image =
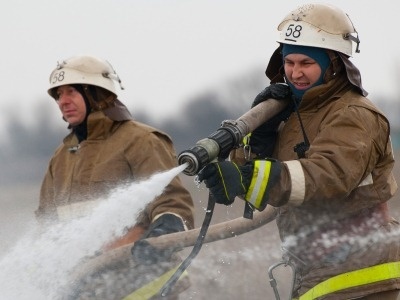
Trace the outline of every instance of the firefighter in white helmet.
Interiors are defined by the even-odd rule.
[[[176,154],[170,137],[159,130],[134,120],[125,105],[118,99],[116,85],[121,87],[121,80],[111,65],[105,60],[91,56],[81,55],[60,61],[50,76],[50,85],[48,92],[55,100],[70,131],[56,151],[50,162],[41,187],[39,207],[36,212],[37,219],[45,227],[82,216],[90,212],[99,200],[104,198],[117,186],[146,178],[157,172],[169,170],[177,166]],[[135,221],[136,212],[132,212],[132,227],[126,229],[126,234],[106,244],[100,251],[109,251],[144,238],[192,229],[194,225],[193,214],[193,202],[189,193],[184,187],[178,176],[171,181],[162,194],[149,204]],[[162,252],[156,251],[146,244],[136,242],[133,252],[135,263],[145,265],[155,265],[169,260],[168,251]],[[120,283],[114,291],[109,291],[109,286],[104,286],[104,292],[116,299],[122,298],[131,292],[134,279],[130,278],[123,289]],[[97,293],[96,296],[101,298],[106,296]]]
[[[348,15],[338,8],[329,5],[311,3],[299,7],[288,14],[278,26],[278,47],[271,57],[266,72],[271,84],[254,99],[252,107],[270,98],[287,99],[291,102],[286,109],[255,130],[251,135],[246,149],[251,149],[251,155],[244,156],[242,148],[231,153],[231,160],[209,164],[199,174],[199,179],[204,181],[219,203],[231,204],[238,195],[254,209],[263,210],[268,204],[276,208],[276,220],[285,253],[286,261],[294,266],[296,273],[292,297],[302,299],[400,299],[400,250],[399,223],[391,217],[388,202],[395,194],[397,185],[392,172],[394,160],[390,136],[390,125],[386,117],[367,97],[367,93],[362,86],[360,72],[349,59],[354,52],[359,52],[360,39]]]

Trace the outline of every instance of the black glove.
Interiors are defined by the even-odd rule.
[[[198,179],[205,182],[206,186],[214,196],[217,203],[228,205],[233,203],[236,196],[243,195],[245,201],[258,210],[262,211],[268,203],[269,199],[269,190],[279,179],[281,168],[281,162],[271,159],[257,160],[248,163],[243,166],[238,166],[234,163],[229,161],[218,162],[206,165],[198,174]]]
[[[182,219],[172,214],[164,214],[151,224],[149,228],[143,235],[140,240],[136,241],[133,246],[131,250],[135,262],[141,263],[146,265],[155,264],[165,261],[169,260],[174,252],[178,251],[177,248],[169,249],[158,249],[152,246],[146,241],[144,239],[151,237],[155,237],[167,234],[183,231],[185,230]]]
[[[244,166],[237,166],[235,163],[227,161],[221,161],[223,162],[214,163],[206,165],[198,174],[199,181],[204,181],[207,187],[215,198],[216,202],[220,204],[229,205],[233,203],[236,196],[245,194],[249,186],[252,174],[253,168],[251,164],[247,164]]]
[[[283,110],[257,128],[251,133],[249,145],[251,146],[251,151],[259,157],[265,158],[266,157],[271,156],[274,148],[277,136],[277,130],[281,122],[287,120],[293,110],[293,106],[290,102]],[[264,89],[264,90],[257,95],[252,104],[252,108],[258,104],[272,98],[278,100],[282,100],[291,99],[292,95],[291,91],[288,85],[281,83],[272,84]]]
[[[291,99],[291,95],[292,95],[290,88],[287,84],[281,83],[276,83],[268,86],[256,96],[252,104],[252,108],[258,104],[272,98],[276,100],[280,100]]]

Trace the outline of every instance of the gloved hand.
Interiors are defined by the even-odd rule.
[[[253,153],[260,157],[264,158],[272,155],[273,149],[274,149],[277,136],[277,130],[281,122],[286,120],[290,115],[293,110],[293,105],[290,101],[287,107],[276,115],[255,129],[251,134],[249,144]],[[252,104],[252,108],[258,104],[272,98],[278,100],[282,100],[291,99],[291,91],[288,85],[281,83],[276,83],[267,87],[257,95]]]
[[[244,166],[239,166],[232,162],[228,161],[223,161],[206,165],[199,173],[198,176],[199,181],[204,181],[207,187],[215,198],[216,202],[220,204],[229,205],[233,203],[236,196],[240,195],[244,195],[247,191],[252,176],[253,168],[251,164],[247,164]]]
[[[149,228],[143,235],[140,240],[136,241],[132,247],[131,252],[135,261],[146,265],[155,264],[165,261],[169,260],[171,256],[177,249],[158,249],[152,246],[146,241],[144,239],[151,237],[156,237],[161,235],[183,231],[185,230],[182,219],[172,214],[164,214],[151,224]]]
[[[254,100],[252,104],[252,108],[258,104],[272,98],[276,100],[281,100],[290,99],[292,94],[290,88],[287,84],[283,83],[276,83],[268,86],[257,95]]]
[[[233,203],[236,196],[244,195],[244,200],[248,202],[255,208],[261,211],[266,207],[269,197],[268,193],[271,186],[278,180],[281,169],[281,164],[279,161],[268,159],[270,160],[257,160],[248,163],[243,166],[238,166],[233,162],[225,161],[208,164],[199,172],[198,177],[199,181],[204,181],[207,187],[215,198],[217,203],[222,204],[229,205]]]

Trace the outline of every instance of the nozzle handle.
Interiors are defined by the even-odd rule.
[[[213,133],[208,137],[197,142],[195,146],[180,153],[178,157],[178,162],[180,165],[187,163],[188,165],[183,172],[185,174],[191,176],[195,175],[207,164],[222,156],[227,156],[232,149],[240,144],[245,136],[253,131],[262,124],[284,109],[288,105],[288,100],[282,100],[268,99],[268,100],[260,103],[234,121],[230,120],[224,121],[219,129]]]

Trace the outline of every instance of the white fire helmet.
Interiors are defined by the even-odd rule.
[[[288,14],[278,26],[279,36],[277,42],[285,44],[291,44],[295,45],[316,47],[328,49],[340,52],[350,57],[353,51],[353,41],[357,44],[355,52],[359,52],[359,45],[360,41],[356,30],[348,15],[340,9],[330,5],[324,4],[304,4]]]
[[[120,84],[120,88],[123,89],[119,77],[109,62],[105,60],[95,57],[82,55],[80,56],[75,56],[59,62],[56,68],[52,72],[50,76],[50,86],[48,90],[49,95],[53,97],[55,96],[54,89],[62,85],[81,84],[94,85],[105,89],[111,92],[117,96],[116,88],[114,82],[115,80]]]

